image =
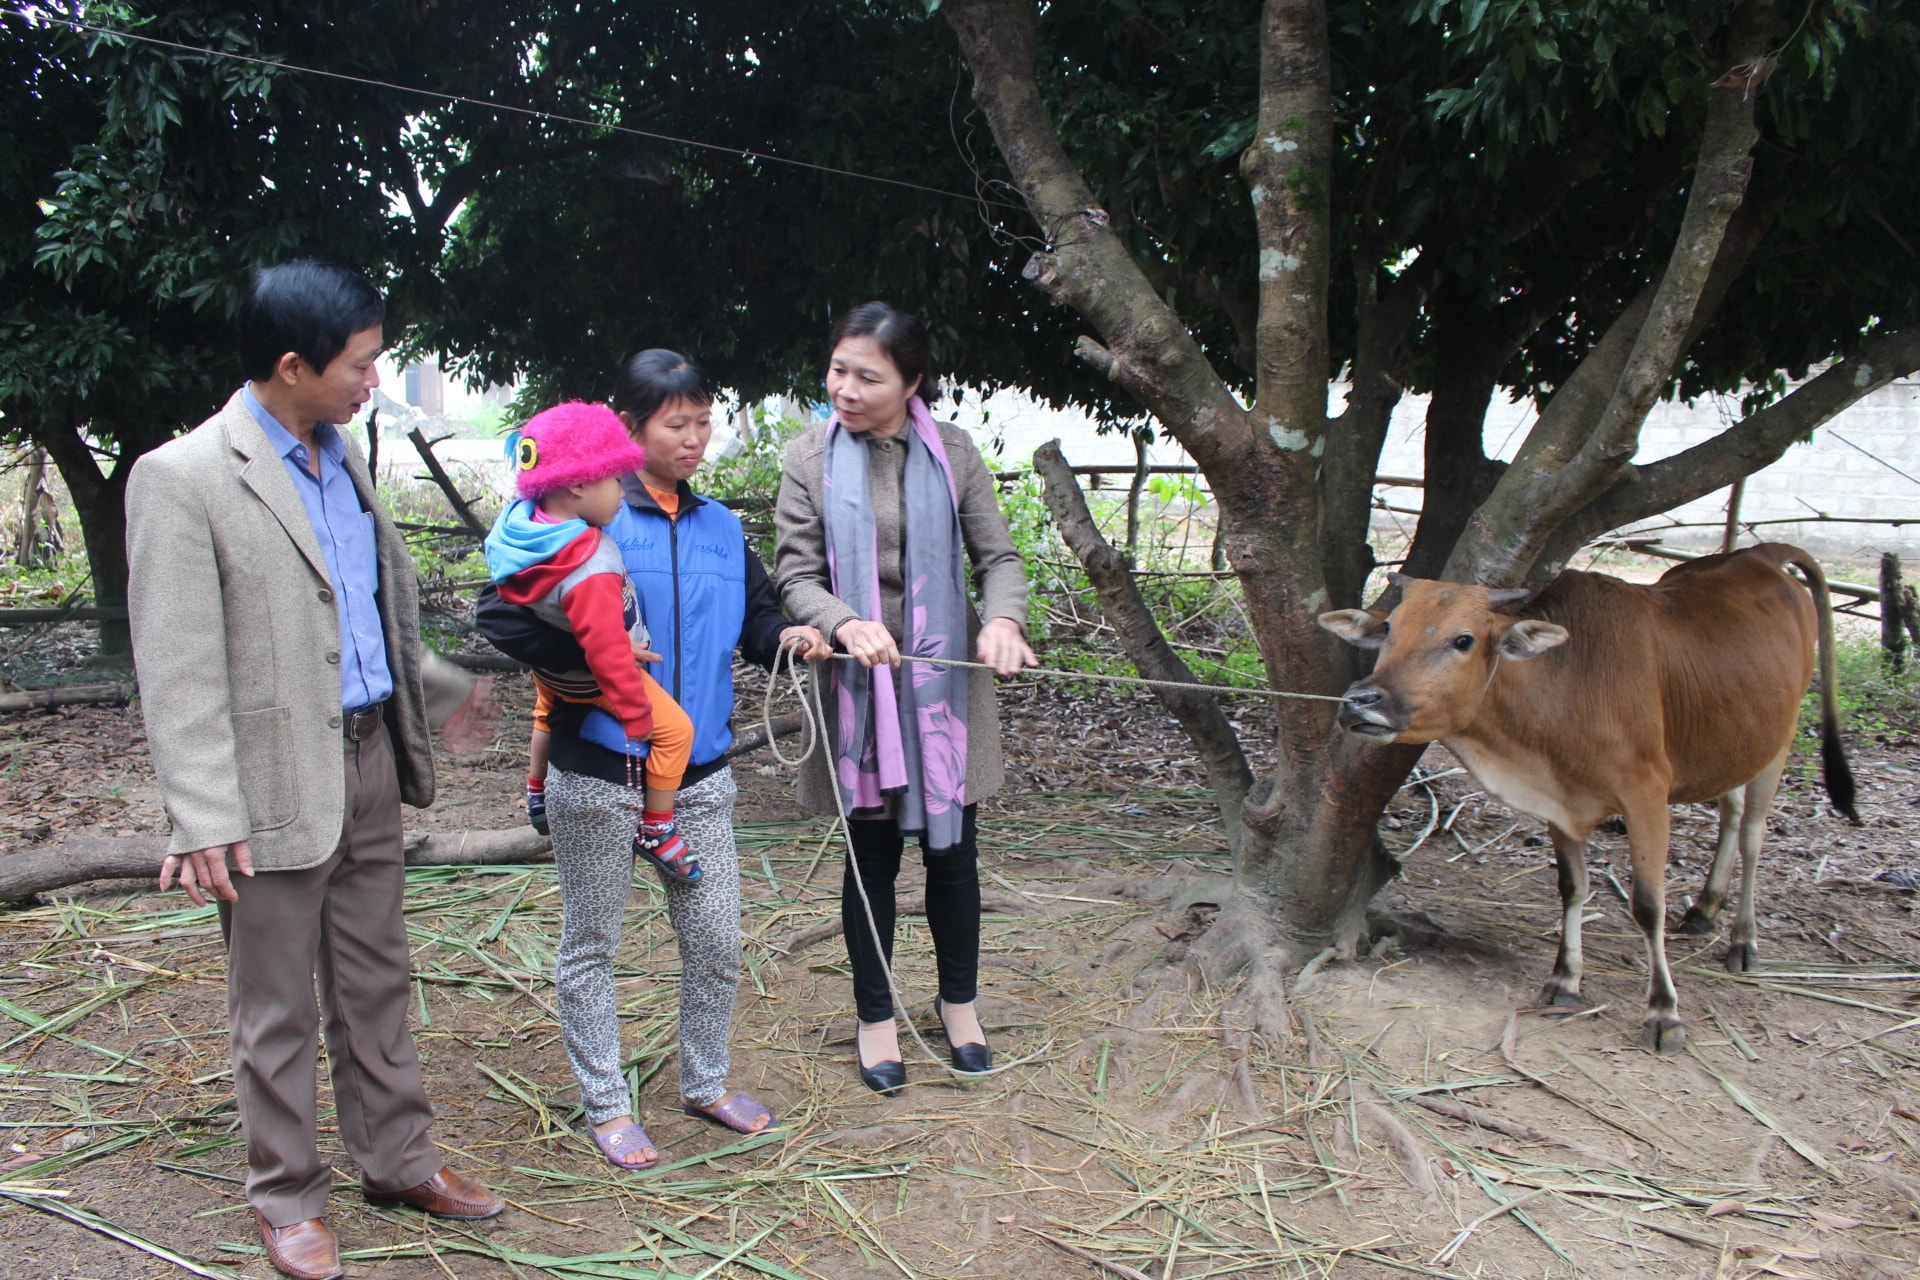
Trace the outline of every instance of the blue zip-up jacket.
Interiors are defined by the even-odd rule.
[[[605,531],[619,547],[637,592],[653,650],[664,659],[649,671],[689,715],[695,734],[685,787],[721,768],[733,738],[731,719],[735,703],[731,662],[736,647],[748,661],[770,669],[777,654],[780,632],[793,623],[780,611],[777,594],[762,562],[747,542],[739,517],[721,503],[697,496],[685,482],[678,486],[679,518],[668,517],[637,477],[623,479],[627,504]],[[612,740],[601,743],[604,713],[590,713],[575,727],[556,703],[552,762],[566,770],[606,776],[613,767]],[[561,734],[574,735],[587,750],[578,754]]]

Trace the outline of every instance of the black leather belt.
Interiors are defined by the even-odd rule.
[[[343,735],[347,740],[356,742],[363,741],[373,736],[381,722],[383,703],[376,703],[357,710],[343,713]]]

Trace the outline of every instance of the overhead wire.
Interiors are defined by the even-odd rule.
[[[979,192],[969,194],[910,181],[743,148],[552,111],[487,100],[249,54],[194,45],[121,28],[110,27],[47,10],[0,6],[0,15],[19,18],[29,23],[64,27],[208,58],[219,58],[280,71],[303,74],[558,124],[574,125],[753,160],[913,190],[985,206],[1026,213],[1024,206],[989,199]]]

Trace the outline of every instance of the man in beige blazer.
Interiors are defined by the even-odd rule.
[[[445,1167],[428,1133],[432,1117],[408,1024],[409,952],[404,921],[401,804],[430,804],[435,782],[422,679],[414,566],[353,441],[335,428],[351,420],[376,386],[385,302],[364,278],[328,263],[293,262],[258,273],[241,311],[242,362],[248,381],[212,419],[138,460],[128,481],[129,609],[148,742],[173,835],[158,881],[164,892],[176,875],[193,902],[217,899],[229,949],[229,1017],[235,1093],[248,1147],[247,1193],[273,1266],[298,1280],[339,1276],[338,1247],[323,1217],[333,1173],[316,1151],[316,1030],[323,1016],[340,1138],[361,1169],[366,1199],[464,1220],[498,1215],[504,1201]]]

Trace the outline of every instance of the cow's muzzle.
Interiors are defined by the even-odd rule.
[[[1337,722],[1341,727],[1360,737],[1378,741],[1390,740],[1406,727],[1396,718],[1389,695],[1364,681],[1351,686],[1345,695],[1347,700],[1338,711]]]

